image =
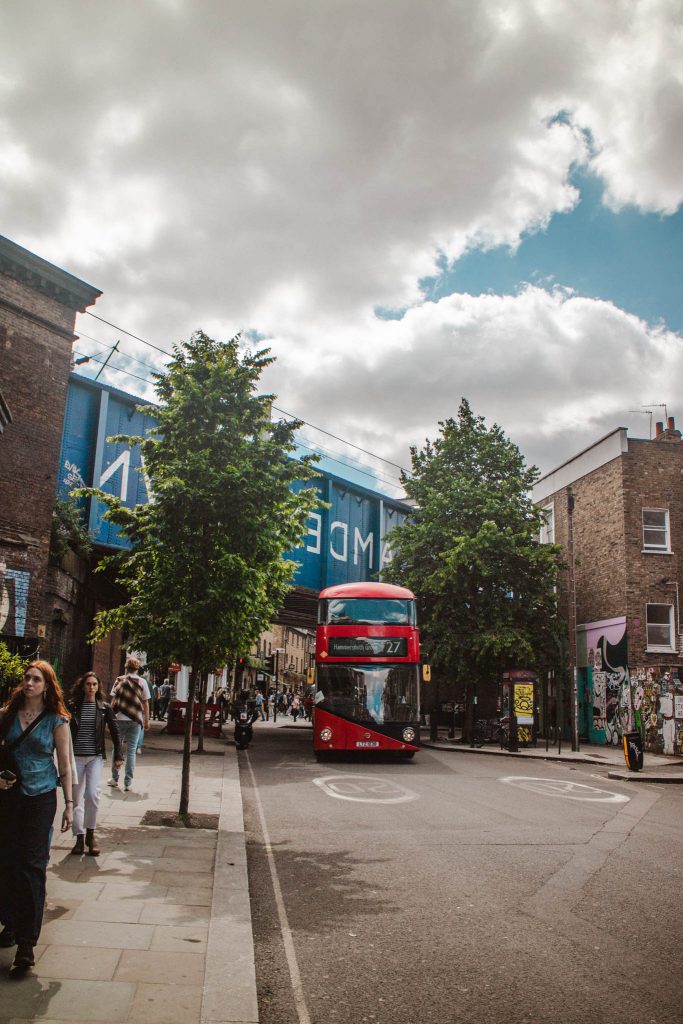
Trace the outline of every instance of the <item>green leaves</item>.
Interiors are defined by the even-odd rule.
[[[178,661],[203,671],[224,663],[236,652],[247,651],[284,602],[296,566],[281,556],[301,541],[309,512],[319,503],[313,488],[291,489],[292,482],[314,478],[313,459],[292,460],[297,421],[270,423],[271,396],[257,393],[261,371],[273,361],[266,350],[243,354],[237,337],[223,344],[198,331],[189,341],[177,347],[165,372],[156,376],[158,428],[140,442],[146,471],[152,486],[154,501],[129,511],[109,495],[96,494],[107,507],[104,517],[115,523],[135,547],[115,560],[118,577],[132,597],[128,603],[98,616],[95,635],[102,636],[116,626],[124,630],[130,643],[158,662]]]
[[[559,563],[557,547],[537,543],[542,517],[531,501],[530,490],[538,474],[535,467],[527,467],[520,452],[496,424],[489,428],[463,398],[456,418],[440,422],[440,436],[411,451],[412,475],[403,481],[407,494],[417,505],[414,518],[391,533],[395,556],[386,576],[411,588],[418,597],[423,642],[433,663],[452,679],[463,683],[495,679],[502,669],[517,666],[532,667],[550,663],[557,657],[559,626],[557,617],[556,596]]]

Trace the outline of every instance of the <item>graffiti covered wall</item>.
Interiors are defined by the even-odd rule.
[[[639,708],[644,729],[645,749],[653,753],[673,755],[683,754],[683,682],[678,668],[669,668],[649,667],[633,669],[632,676],[634,695],[634,703]]]
[[[584,711],[582,732],[590,742],[616,746],[620,744],[623,733],[639,727],[639,714],[635,713],[628,663],[628,648],[625,616],[616,619],[596,621],[577,628],[577,645]]]
[[[629,669],[626,623],[626,617],[587,624],[578,628],[578,651],[585,712],[583,732],[591,742],[619,746],[624,732],[638,730],[644,738],[645,749],[651,753],[683,755],[683,673],[679,667],[636,667]]]
[[[25,636],[30,580],[31,574],[27,571],[18,570],[6,567],[0,581],[0,634],[14,635],[21,638]]]

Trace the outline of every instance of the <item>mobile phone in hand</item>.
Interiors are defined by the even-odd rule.
[[[0,771],[0,776],[3,780],[12,782],[16,781],[16,775],[8,769]]]

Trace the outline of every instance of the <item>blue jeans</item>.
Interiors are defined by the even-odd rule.
[[[140,733],[142,727],[139,723],[132,720],[123,720],[119,719],[117,722],[121,739],[122,745],[126,747],[124,777],[124,786],[130,786],[134,775],[136,761],[137,745]],[[118,782],[119,778],[119,769],[114,766],[112,768],[112,778]]]

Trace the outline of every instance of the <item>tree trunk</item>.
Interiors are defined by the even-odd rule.
[[[196,666],[199,660],[196,650],[190,675],[186,713],[182,767],[181,790],[179,814],[183,815],[188,813],[189,807],[190,781],[191,752],[193,715],[199,670]]]
[[[463,724],[462,742],[470,744],[474,731],[474,709],[472,687],[468,682],[465,688],[465,710]]]
[[[199,711],[198,734],[198,743],[195,753],[204,753],[204,721],[208,683],[208,672],[203,672],[201,679],[199,698]]]

